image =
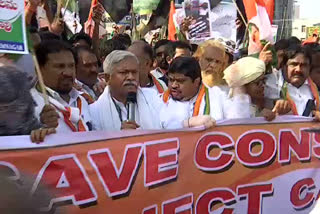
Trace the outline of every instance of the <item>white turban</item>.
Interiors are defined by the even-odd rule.
[[[134,58],[137,62],[138,64],[139,62],[139,61],[135,55],[130,52],[121,50],[116,50],[112,52],[106,57],[106,58],[103,63],[103,73],[110,74],[110,76],[113,72],[114,71],[113,66],[118,63],[119,63],[125,59],[130,57]]]
[[[242,58],[235,63],[229,66],[224,72],[224,78],[230,88],[234,88],[238,87],[243,86],[255,80],[265,73],[266,67],[264,62],[258,59],[251,57],[244,57],[246,58]]]

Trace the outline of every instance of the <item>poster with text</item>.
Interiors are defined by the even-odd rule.
[[[6,1],[0,1],[0,53],[7,53],[24,54],[28,53],[28,47],[27,43],[26,30],[24,12],[24,0],[8,0]]]

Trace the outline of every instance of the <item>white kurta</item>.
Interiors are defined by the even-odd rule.
[[[97,100],[97,97],[94,91],[88,86],[78,80],[75,80],[75,82],[79,88],[80,88],[82,89],[78,91],[80,91],[80,94],[85,93],[89,95],[95,100]]]
[[[159,71],[156,68],[154,71],[153,69],[150,73],[159,83],[162,87],[164,92],[165,91],[169,88],[168,87],[165,82],[161,79],[164,75]],[[154,88],[158,91],[157,87],[154,84],[153,88]]]
[[[106,87],[103,93],[96,102],[89,106],[91,115],[93,120],[94,127],[98,130],[112,131],[116,131],[121,129],[121,118],[124,122],[127,118],[127,112],[125,106],[121,103],[112,98],[110,92],[109,87]],[[137,92],[137,103],[135,112],[136,118],[136,122],[140,127],[142,129],[160,129],[159,111],[160,111],[162,103],[160,98],[156,91],[152,89],[144,88],[139,88]],[[121,114],[120,116],[117,109],[116,104],[120,107]]]
[[[237,96],[231,99],[229,99],[226,92],[228,90],[223,90],[219,87],[215,86],[209,89],[210,111],[210,116],[217,121],[225,119],[229,119],[250,118],[250,100],[244,95],[245,99]],[[176,129],[183,128],[183,121],[191,117],[192,117],[196,100],[197,100],[198,94],[195,97],[188,101],[184,102],[176,101],[169,97],[168,103],[164,104],[160,112],[160,116],[161,124],[162,128],[167,129]],[[203,115],[206,103],[205,102],[205,96],[203,96],[199,111],[199,115]]]
[[[78,91],[74,89],[69,93],[70,97],[69,103],[65,102],[59,95],[58,93],[48,88],[47,87],[47,91],[49,95],[49,102],[56,108],[64,109],[64,107],[71,107],[71,121],[76,128],[80,119],[88,132],[89,131],[89,127],[92,123],[90,114],[89,110],[89,106],[86,100],[82,97]],[[34,100],[36,104],[35,112],[35,116],[40,120],[40,114],[45,104],[42,94],[33,87],[30,91]],[[57,133],[61,133],[72,132],[72,129],[65,123],[63,115],[60,111],[56,110],[59,115],[58,126],[56,129]],[[78,96],[81,100],[81,116],[80,111],[77,106],[77,102]]]
[[[305,111],[307,103],[310,99],[314,100],[316,98],[314,98],[309,85],[307,80],[300,88],[296,88],[296,87],[290,84],[288,84],[288,92],[291,98],[294,102],[297,108],[297,109],[299,116],[302,116],[304,111]]]

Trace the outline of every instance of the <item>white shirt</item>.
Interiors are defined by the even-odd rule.
[[[62,108],[67,107],[71,107],[71,120],[76,128],[80,119],[88,132],[92,123],[90,114],[89,110],[89,106],[87,102],[80,94],[76,89],[72,89],[70,93],[70,99],[68,103],[60,97],[58,93],[49,88],[46,88],[49,96],[49,102],[56,108],[59,115],[58,126],[56,129],[57,133],[61,133],[72,132],[72,129],[65,123],[63,115],[57,108],[58,107]],[[32,88],[30,91],[33,98],[36,104],[35,112],[35,116],[40,120],[40,114],[45,104],[42,94],[36,88]],[[77,101],[79,97],[81,100],[81,116],[79,110],[77,106]]]
[[[249,118],[250,116],[249,105],[250,103],[248,99],[242,99],[237,96],[232,99],[228,98],[226,91],[221,89],[220,87],[215,86],[211,88],[208,88],[209,92],[210,110],[210,116],[217,121],[225,119],[230,119]],[[198,95],[188,101],[182,102],[173,100],[172,98],[169,98],[168,103],[164,104],[160,112],[160,119],[162,128],[167,129],[176,129],[183,128],[183,121],[191,117],[192,117],[195,105]],[[206,103],[203,96],[199,111],[199,115],[203,115]]]
[[[75,80],[75,82],[80,88],[81,86],[80,94],[85,93],[89,95],[95,100],[99,99],[98,98],[93,90],[88,86],[78,80]]]
[[[127,119],[127,111],[124,105],[113,98],[110,92],[110,88],[106,87],[103,93],[96,102],[90,105],[90,112],[94,123],[94,127],[99,130],[110,131],[119,131],[121,128],[121,123]],[[141,127],[139,128],[145,130],[156,129],[160,129],[159,112],[161,108],[162,103],[156,91],[152,89],[146,88],[138,88],[137,93],[137,102],[135,112],[135,119],[136,123]],[[119,113],[116,106],[120,107],[121,113],[121,118],[119,117]]]
[[[304,111],[305,111],[307,103],[310,99],[314,100],[316,98],[314,98],[307,80],[305,82],[300,88],[296,88],[296,87],[290,84],[288,84],[288,92],[291,98],[294,102],[297,108],[298,113],[301,117],[302,116]]]
[[[158,69],[154,69],[156,70],[152,70],[150,73],[159,83],[162,87],[164,92],[165,91],[169,88],[168,87],[165,82],[161,79],[160,78],[164,77],[163,72],[162,74],[159,70],[158,72]],[[159,92],[154,82],[154,86],[152,88],[156,89],[158,93],[159,93]]]

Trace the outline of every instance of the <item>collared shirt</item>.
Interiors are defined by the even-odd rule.
[[[306,108],[306,106],[309,100],[313,100],[316,98],[314,98],[307,80],[305,82],[302,86],[298,88],[290,84],[288,84],[288,92],[291,98],[294,102],[297,108],[298,113],[301,117]]]
[[[164,92],[165,91],[168,89],[168,80],[166,76],[158,69],[157,69],[150,71],[150,75],[152,75],[158,82],[161,86]],[[159,91],[156,86],[155,83],[154,84],[153,88],[155,88],[159,93]]]
[[[75,80],[75,84],[81,89],[77,90],[83,93],[87,93],[86,94],[90,95],[93,100],[97,100],[98,98],[95,93],[90,87],[83,83],[78,80]]]
[[[61,98],[61,96],[55,91],[49,88],[46,88],[47,91],[49,96],[49,102],[56,108],[61,107],[61,108],[65,107],[69,107],[77,111],[72,111],[78,114],[79,114],[80,110],[78,109],[77,102],[78,98],[81,99],[81,115],[75,115],[77,117],[81,116],[80,117],[80,119],[85,127],[87,131],[92,130],[92,123],[88,105],[87,101],[83,98],[77,90],[73,88],[70,92],[69,94],[70,98],[69,102],[67,102]],[[40,115],[45,104],[42,94],[35,87],[30,90],[30,91],[33,98],[36,104],[35,112],[35,116],[40,120]],[[57,133],[61,133],[72,132],[71,128],[68,126],[64,120],[63,114],[58,110],[57,111],[58,115],[59,113],[58,127],[56,128],[57,132]],[[73,123],[76,127],[78,125],[74,123]]]

